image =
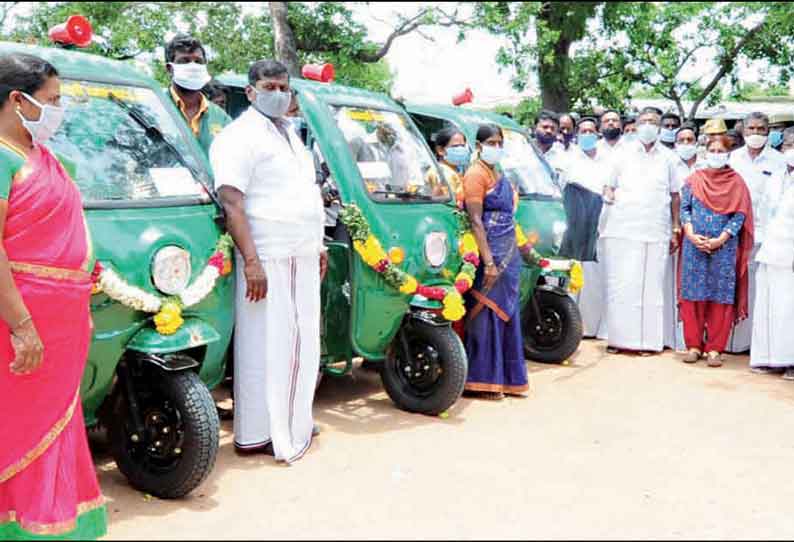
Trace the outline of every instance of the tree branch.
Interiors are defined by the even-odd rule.
[[[736,60],[736,56],[741,50],[766,24],[767,20],[764,19],[745,34],[733,48],[733,49],[722,56],[719,70],[694,102],[690,111],[689,119],[694,118],[699,107],[702,103],[711,93],[719,82],[733,67]]]

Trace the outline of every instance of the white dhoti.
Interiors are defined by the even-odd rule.
[[[749,261],[748,270],[749,283],[748,288],[748,318],[735,325],[730,336],[726,346],[726,352],[735,354],[744,353],[751,349],[751,345],[753,334],[753,319],[756,291],[756,276],[759,265],[755,258],[761,245],[756,244],[752,253],[751,260]]]
[[[584,285],[576,297],[583,323],[583,337],[596,337],[600,339],[607,339],[606,298],[606,282],[605,278],[606,272],[605,256],[603,246],[603,240],[599,240],[599,262],[582,262]]]
[[[669,242],[644,242],[610,237],[605,239],[606,265],[608,342],[610,346],[622,349],[641,351],[662,351],[664,346],[664,277],[669,257]]]
[[[794,367],[794,336],[791,325],[794,320],[794,272],[789,268],[761,263],[758,267],[756,274],[756,290],[750,367]]]
[[[664,346],[679,351],[686,350],[683,331],[683,322],[679,320],[677,292],[678,253],[668,258],[668,264],[665,271],[664,296]]]
[[[235,413],[234,420],[235,445],[241,448],[255,448],[272,442],[276,460],[291,462],[301,458],[311,444],[313,424],[312,407],[320,359],[320,296],[319,255],[263,260],[268,282],[267,298],[255,304],[245,299],[246,283],[241,260],[238,253],[237,277],[234,382]]]

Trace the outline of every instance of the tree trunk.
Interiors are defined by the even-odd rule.
[[[595,8],[595,4],[584,8],[575,6],[574,2],[543,2],[537,17],[538,21],[537,32],[549,31],[556,38],[548,44],[552,54],[550,59],[544,54],[543,50],[539,51],[538,68],[538,75],[541,93],[542,108],[558,112],[567,112],[570,107],[570,93],[568,88],[570,77],[570,64],[569,51],[572,43],[581,37],[584,32],[588,17]],[[575,15],[571,14],[570,9],[582,10]],[[538,35],[538,43],[542,41],[542,36]]]
[[[273,28],[274,40],[274,47],[276,54],[276,58],[286,66],[291,77],[300,77],[301,72],[300,61],[298,55],[295,37],[287,17],[287,2],[269,2],[269,6]]]

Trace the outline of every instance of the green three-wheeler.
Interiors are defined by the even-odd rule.
[[[482,124],[495,124],[503,128],[505,155],[501,163],[502,168],[519,193],[519,204],[516,216],[517,220],[540,254],[553,262],[550,272],[538,265],[525,263],[522,268],[521,285],[522,326],[526,358],[542,362],[561,362],[568,359],[577,349],[582,337],[582,323],[578,307],[568,293],[571,265],[557,257],[568,225],[556,174],[519,124],[506,116],[454,106],[410,104],[407,110],[425,137],[430,140],[433,134],[445,126],[453,125],[466,136],[470,150],[474,151],[477,129]]]
[[[426,143],[403,108],[384,95],[340,85],[297,79],[290,82],[296,93],[305,127],[300,129],[315,159],[318,180],[327,196],[326,244],[329,252],[329,270],[322,288],[322,368],[325,373],[344,374],[352,368],[353,357],[360,356],[372,363],[381,363],[380,372],[386,392],[399,407],[414,412],[436,415],[447,410],[462,394],[468,366],[462,342],[442,314],[443,303],[416,293],[410,296],[395,289],[355,251],[350,228],[343,224],[344,208],[355,208],[392,262],[426,287],[451,287],[462,262],[458,248],[461,229],[454,200]],[[235,117],[250,104],[244,93],[248,78],[235,74],[223,74],[216,81],[226,89],[229,113]]]
[[[212,183],[206,159],[178,112],[156,82],[129,64],[75,51],[1,43],[0,54],[23,52],[44,58],[56,67],[62,80],[62,103],[66,108],[66,120],[48,145],[62,160],[81,192],[97,261],[95,292],[91,299],[94,335],[80,391],[88,427],[107,426],[112,456],[134,487],[162,498],[185,496],[206,478],[214,466],[219,442],[219,420],[209,389],[218,384],[225,374],[224,362],[233,327],[233,275],[230,271],[230,242],[223,234],[222,213],[210,188]]]

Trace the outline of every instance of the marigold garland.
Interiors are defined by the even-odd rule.
[[[218,278],[230,274],[232,270],[231,254],[234,242],[228,233],[221,236],[212,255],[208,260],[205,267],[192,283],[177,295],[164,298],[147,292],[128,283],[111,268],[107,268],[97,261],[92,276],[94,282],[92,293],[104,292],[108,297],[126,306],[143,312],[156,313],[154,320],[157,331],[163,335],[172,335],[183,325],[182,311],[186,308],[197,304],[206,298],[215,288]]]
[[[338,217],[347,228],[353,241],[353,248],[367,265],[382,276],[385,282],[404,295],[418,294],[430,299],[442,302],[443,307],[442,316],[451,321],[458,321],[466,314],[462,294],[469,290],[473,284],[477,265],[479,265],[479,252],[475,237],[471,234],[466,214],[456,210],[460,226],[460,234],[459,251],[464,261],[455,278],[454,287],[433,287],[422,285],[416,278],[400,269],[393,262],[378,240],[371,232],[368,222],[359,208],[355,204],[345,205]]]

